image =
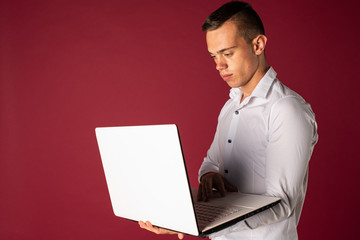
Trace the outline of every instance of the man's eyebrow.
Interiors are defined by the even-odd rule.
[[[225,48],[218,51],[216,52],[218,53],[222,53],[226,51],[237,47],[238,46],[233,46],[231,47]],[[208,52],[210,54],[214,54],[209,51]]]

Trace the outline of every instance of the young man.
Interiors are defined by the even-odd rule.
[[[231,2],[224,5],[214,12],[206,19],[202,29],[206,32],[206,39],[209,53],[216,63],[216,68],[224,81],[231,87],[230,97],[219,114],[217,130],[213,142],[199,171],[199,178],[200,182],[198,200],[205,201],[212,197],[212,188],[217,189],[223,195],[228,191],[235,191],[276,196],[282,199],[280,204],[272,208],[238,223],[226,229],[211,235],[211,239],[297,239],[297,226],[304,201],[307,183],[308,165],[314,146],[317,141],[317,127],[314,115],[309,104],[299,95],[282,84],[276,77],[276,72],[267,63],[264,52],[267,40],[261,20],[248,3],[240,2]],[[154,227],[149,223],[139,222],[141,227],[157,233],[172,233],[165,230]],[[184,236],[179,234],[179,239]]]

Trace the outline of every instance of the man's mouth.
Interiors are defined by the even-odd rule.
[[[230,80],[230,79],[232,75],[233,74],[224,74],[226,75],[221,75],[224,81],[226,81]]]

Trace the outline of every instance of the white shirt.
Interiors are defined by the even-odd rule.
[[[219,114],[217,130],[213,142],[199,171],[199,177],[208,172],[218,172],[238,188],[240,192],[276,196],[281,198],[281,203],[272,208],[238,223],[217,233],[211,234],[210,238],[218,240],[249,239],[256,239],[287,240],[298,239],[296,229],[300,216],[306,192],[308,171],[308,164],[315,144],[318,138],[315,117],[309,104],[299,95],[282,84],[276,77],[276,73],[271,67],[258,84],[250,96],[245,99],[240,103],[242,93],[240,88],[233,88],[230,92],[230,97]]]

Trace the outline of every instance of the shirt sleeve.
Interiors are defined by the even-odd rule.
[[[314,146],[318,140],[317,130],[317,126],[314,115],[309,104],[294,96],[288,96],[277,101],[272,108],[269,121],[268,140],[268,146],[266,152],[266,195],[280,197],[281,203],[272,208],[251,217],[229,228],[215,234],[211,237],[222,235],[230,232],[256,228],[263,225],[275,223],[283,220],[293,215],[298,222],[305,196],[307,181],[308,165]]]
[[[229,104],[230,106],[232,100],[228,100],[225,104],[219,114],[217,127],[213,141],[201,166],[199,170],[198,179],[200,183],[200,177],[209,172],[214,172],[219,173],[221,158],[222,160],[222,154],[223,154],[221,150],[224,146],[220,146],[219,135],[219,128],[223,125],[222,120],[223,116],[229,111]]]
[[[200,183],[200,177],[209,172],[219,172],[219,163],[220,155],[219,157],[220,151],[218,137],[218,131],[216,131],[213,142],[212,143],[207,153],[207,156],[205,157],[203,162],[199,170],[198,179]]]

